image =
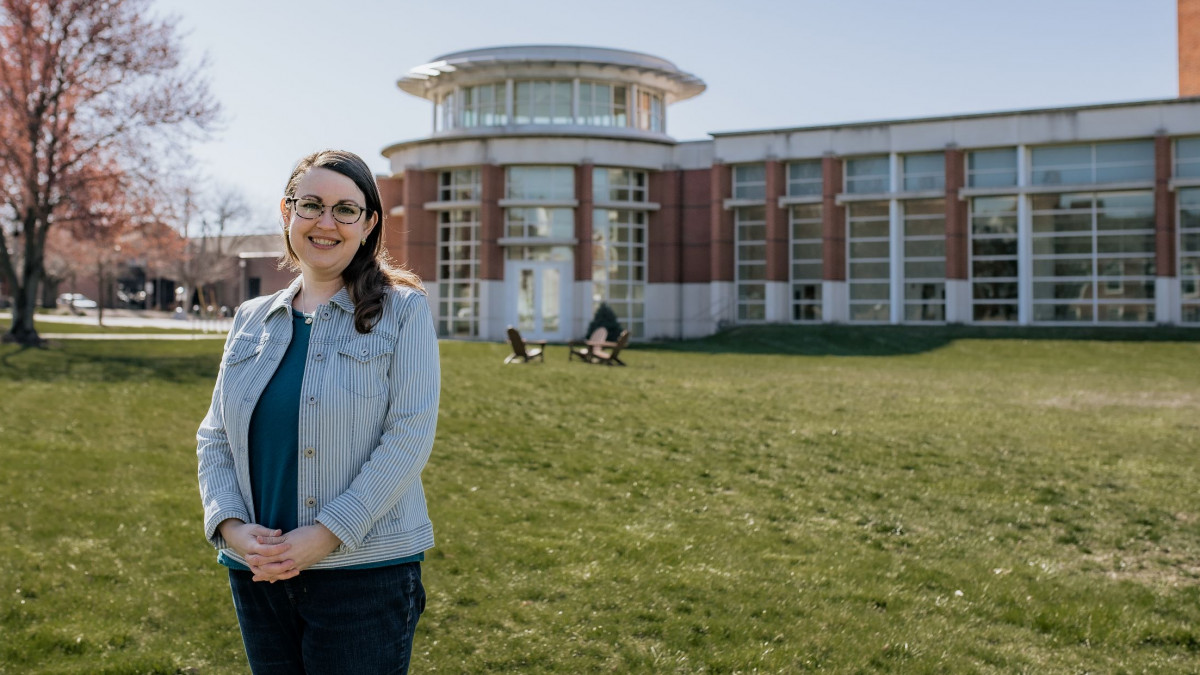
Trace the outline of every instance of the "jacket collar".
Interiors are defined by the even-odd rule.
[[[298,276],[291,282],[287,288],[279,292],[271,303],[267,313],[268,317],[278,311],[290,311],[293,299],[300,289],[302,278]],[[353,314],[355,306],[350,297],[348,287],[344,286],[330,299],[329,304],[340,308]]]

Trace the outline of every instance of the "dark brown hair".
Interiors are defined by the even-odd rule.
[[[359,156],[348,151],[323,150],[304,157],[297,165],[287,183],[284,193],[286,197],[293,197],[297,184],[310,169],[319,168],[330,170],[350,178],[363,194],[366,202],[363,217],[369,219],[374,213],[379,219],[341,275],[355,304],[354,321],[358,333],[368,334],[382,313],[386,286],[406,286],[424,293],[424,288],[418,276],[391,261],[383,240],[385,215],[378,186],[370,169]],[[289,266],[299,272],[299,260],[289,241],[285,222],[284,240]]]

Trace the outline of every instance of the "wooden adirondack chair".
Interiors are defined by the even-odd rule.
[[[568,362],[577,359],[586,363],[591,363],[593,360],[593,350],[597,348],[603,344],[607,335],[607,329],[602,327],[597,329],[585,340],[576,340],[568,342]]]
[[[528,363],[536,360],[544,362],[544,349],[547,341],[525,341],[514,327],[509,326],[507,330],[508,341],[511,346],[513,353],[506,358],[504,363]]]
[[[592,350],[593,362],[598,364],[626,366],[626,364],[618,358],[619,353],[628,346],[630,335],[629,330],[623,330],[620,335],[616,343],[608,342],[603,342]]]

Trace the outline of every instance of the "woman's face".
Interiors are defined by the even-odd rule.
[[[362,213],[355,223],[347,224],[334,218],[334,207],[341,206],[338,217],[346,221],[347,204],[363,210],[366,204],[364,195],[350,178],[329,169],[312,168],[301,177],[292,196],[296,201],[285,200],[280,204],[288,227],[288,240],[298,260],[303,274],[315,281],[339,278],[378,219],[378,214]],[[311,208],[313,201],[325,209],[313,218],[305,218],[299,214],[305,210],[297,204],[308,204]]]

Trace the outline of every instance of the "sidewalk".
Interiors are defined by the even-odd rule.
[[[149,328],[219,333],[222,338],[232,325],[232,318],[203,320],[189,316],[184,319],[178,319],[166,312],[115,310],[104,311],[103,327]],[[44,325],[53,323],[96,326],[98,329],[96,310],[87,310],[81,315],[49,314],[36,314],[34,323]],[[0,319],[11,319],[11,311],[0,312]],[[97,339],[95,338],[77,338],[81,335],[92,335],[94,334],[71,334],[71,339]],[[162,334],[155,334],[140,338],[129,338],[134,339],[158,338]],[[125,339],[124,336],[113,336],[114,339]]]
[[[223,340],[227,337],[225,333],[148,333],[144,334],[130,333],[39,333],[39,337],[44,340],[214,340],[218,339]]]

